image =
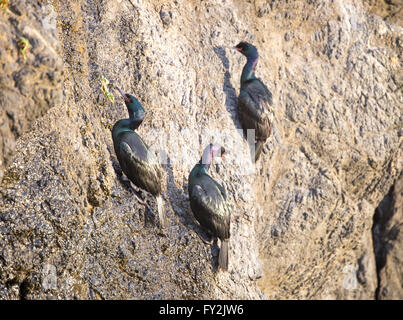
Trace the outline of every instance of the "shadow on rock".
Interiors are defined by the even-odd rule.
[[[248,141],[246,133],[242,128],[238,115],[237,108],[237,97],[235,89],[232,85],[230,79],[229,65],[229,61],[226,56],[225,47],[214,47],[214,51],[221,60],[225,70],[223,87],[223,91],[225,94],[225,102],[226,108],[231,117],[235,127],[241,138],[245,139],[248,142],[250,150],[254,147],[254,143]]]
[[[242,129],[238,116],[237,111],[237,97],[235,89],[232,85],[230,79],[229,65],[229,61],[226,56],[225,47],[214,47],[214,51],[221,60],[225,70],[223,87],[223,91],[225,94],[225,103],[227,111],[229,112],[236,128],[240,130]]]

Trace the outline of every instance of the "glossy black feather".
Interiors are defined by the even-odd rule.
[[[238,111],[243,130],[251,129],[255,129],[255,140],[266,141],[271,132],[271,126],[272,116],[271,111],[272,99],[272,95],[266,86],[262,83],[260,79],[255,78],[242,83],[240,93],[238,100]]]
[[[227,202],[224,188],[201,170],[194,174],[194,171],[198,165],[197,165],[190,175],[189,182],[189,190],[190,205],[193,213],[196,219],[200,224],[204,228],[212,235],[221,239],[229,239],[230,235],[230,211]]]
[[[122,169],[126,176],[137,186],[144,189],[154,195],[159,195],[161,192],[161,183],[162,175],[161,168],[153,154],[148,149],[148,147],[137,133],[130,131],[126,131],[119,134],[114,142],[115,152]]]

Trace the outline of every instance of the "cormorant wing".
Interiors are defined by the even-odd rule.
[[[224,187],[220,184],[217,181],[213,180],[216,185],[219,189],[222,195],[225,200],[227,199],[226,191]]]
[[[243,86],[246,91],[254,98],[265,101],[266,102],[270,105],[272,105],[272,95],[268,88],[266,86],[261,80],[256,78],[248,81]]]
[[[144,157],[144,152],[141,148],[134,151],[127,142],[123,141],[120,144],[119,153],[120,151],[120,158],[124,161],[124,165],[126,169],[132,171],[137,176],[146,177],[152,172],[156,173],[155,171],[155,167],[157,163],[153,162],[149,162],[147,161],[149,157],[148,150],[145,150],[147,153]]]
[[[120,149],[123,154],[121,155],[126,156],[133,157],[137,159],[137,161],[148,161],[148,147],[138,134],[132,131],[128,131],[123,133],[119,136],[120,142]]]
[[[212,178],[206,175],[202,178],[193,186],[190,199],[196,209],[194,212],[202,226],[207,228],[220,237],[225,239],[229,238],[230,229],[230,214],[228,206],[220,187],[218,185]]]
[[[139,160],[144,161],[150,164],[160,165],[159,164],[158,160],[155,154],[150,150],[148,146],[141,138],[137,133],[133,132],[125,132],[124,134],[123,132],[121,139],[121,143],[124,142],[128,144],[130,148],[131,152]]]
[[[244,83],[241,88],[239,98],[240,102],[248,109],[247,112],[248,113],[255,118],[259,118],[263,114],[270,110],[270,105],[272,105],[272,94],[262,82],[258,79],[253,79]]]

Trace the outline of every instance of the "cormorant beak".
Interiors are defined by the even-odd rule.
[[[224,48],[234,50],[241,51],[241,49],[236,47],[237,46],[222,46],[222,48]]]
[[[119,87],[115,86],[115,88],[119,91],[123,98],[126,98],[126,95]]]
[[[130,102],[130,100],[126,95],[119,87],[115,86],[115,87],[120,93],[125,101],[126,102]]]

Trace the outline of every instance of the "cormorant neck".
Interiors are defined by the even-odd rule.
[[[131,97],[132,101],[130,103],[126,103],[126,105],[129,115],[129,119],[125,119],[128,120],[122,123],[126,125],[128,129],[135,130],[139,127],[145,116],[145,110],[137,99],[133,97]]]
[[[258,60],[258,56],[256,55],[252,56],[247,57],[247,61],[243,69],[241,77],[241,84],[249,80],[254,79],[256,78],[254,72],[255,71]]]
[[[208,173],[210,166],[211,163],[210,162],[208,163],[203,163],[203,159],[201,158],[198,164],[200,168],[201,171],[206,174]]]
[[[199,164],[206,172],[207,173],[211,164],[213,160],[213,146],[211,143],[203,152],[203,154],[199,162]]]
[[[138,118],[138,115],[143,114],[144,116],[145,112],[145,111],[141,104],[136,98],[132,97],[131,96],[132,102],[126,104],[127,110],[128,108],[129,118],[130,120],[134,120],[134,119]]]
[[[120,133],[128,131],[133,131],[137,129],[140,125],[144,119],[145,115],[145,110],[137,99],[133,98],[131,103],[125,103],[128,110],[129,115],[129,119],[122,119],[117,122],[114,126],[112,131],[114,140]]]

